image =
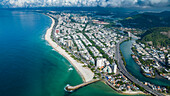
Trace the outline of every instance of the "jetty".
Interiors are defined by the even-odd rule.
[[[71,86],[69,85],[65,87],[65,90],[68,92],[73,92],[73,91],[88,85],[92,83],[94,83],[98,81],[100,81],[100,79],[97,79],[93,80],[86,82],[83,83],[75,86]]]

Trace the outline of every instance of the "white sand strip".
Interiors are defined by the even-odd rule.
[[[75,68],[82,78],[84,82],[87,82],[93,79],[94,74],[90,69],[86,67],[82,67],[83,64],[78,62],[71,57],[68,53],[54,42],[51,38],[52,29],[55,23],[55,20],[54,19],[50,17],[52,19],[52,23],[50,28],[46,31],[45,40],[48,41],[48,42],[56,51],[67,59],[74,67]]]
[[[121,94],[130,95],[135,95],[142,94],[146,94],[144,92],[140,91],[126,91]]]

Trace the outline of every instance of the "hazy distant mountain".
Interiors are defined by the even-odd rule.
[[[125,19],[121,21],[120,22],[126,27],[131,27],[135,28],[146,29],[156,27],[170,27],[170,11],[163,11],[165,12],[157,13],[147,12],[145,13],[134,15]]]
[[[169,4],[170,6],[170,0],[0,0],[0,5],[2,5],[4,7],[53,7],[51,6],[59,7],[64,6],[71,7],[69,6],[74,7],[81,7],[79,6],[88,7],[100,6],[103,7],[143,7],[143,8],[156,6],[160,6],[167,7]]]

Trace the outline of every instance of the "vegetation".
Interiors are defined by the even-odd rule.
[[[83,67],[88,67],[85,65],[83,65]]]
[[[106,28],[110,28],[115,26],[117,25],[113,22],[110,22],[110,24],[104,25]]]
[[[127,84],[121,81],[116,82],[121,85],[125,84]]]
[[[158,47],[166,47],[170,45],[170,38],[169,40],[170,36],[168,36],[170,33],[170,27],[159,27],[157,28],[152,28],[148,30],[143,34],[141,36],[141,40],[139,40],[143,43],[148,42],[150,43],[147,43],[157,48]]]
[[[135,84],[141,91],[145,91],[146,90],[142,87],[136,84]]]
[[[111,72],[113,73],[108,73],[108,75],[114,75],[116,73]]]
[[[126,63],[125,58],[124,58],[122,53],[120,49],[120,53],[124,64],[126,67]]]
[[[95,42],[90,39],[89,38],[86,34],[83,33],[83,34],[92,44],[92,46],[95,46],[102,55],[104,59],[105,57],[110,63],[111,65],[113,63],[113,59],[110,58],[99,46],[95,44]],[[91,54],[91,53],[90,52],[90,54]],[[93,55],[92,54],[92,56],[93,56]]]
[[[95,75],[93,78],[94,79],[96,79]]]
[[[170,92],[170,86],[165,87],[167,88],[169,94]]]
[[[95,59],[98,57],[95,57],[93,53],[89,48],[90,47],[86,46],[86,45],[81,39],[81,41],[83,44],[87,49],[90,55]]]
[[[134,15],[131,17],[129,17],[125,19],[120,21],[120,23],[121,23],[126,27],[136,28],[143,29],[147,29],[155,27],[170,27],[170,20],[169,15],[170,17],[170,11],[163,11],[165,12],[157,13],[150,13],[148,12],[140,14]]]
[[[84,62],[81,62],[83,61],[79,58],[77,58],[73,55],[71,55],[72,58],[76,60],[76,61],[81,63],[84,64]]]

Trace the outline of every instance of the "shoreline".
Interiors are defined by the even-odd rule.
[[[118,90],[107,82],[108,81],[103,80],[102,82],[104,83],[117,92],[122,95],[145,95],[147,94],[141,91],[120,91]]]
[[[87,82],[93,80],[94,73],[88,68],[87,67],[83,67],[83,64],[78,62],[71,57],[67,52],[58,45],[56,45],[58,44],[54,42],[51,38],[52,29],[55,23],[55,21],[52,17],[48,16],[52,21],[51,27],[47,30],[45,35],[45,39],[50,45],[50,46],[54,48],[55,50],[56,51],[61,55],[67,59],[76,70],[79,74],[81,77],[83,81],[83,82]]]
[[[55,21],[52,17],[48,16],[50,19],[51,17],[52,22],[51,27],[47,30],[45,35],[45,39],[50,45],[50,46],[54,48],[55,50],[56,51],[70,62],[71,64],[76,70],[81,77],[83,81],[83,82],[87,82],[93,80],[94,73],[88,68],[87,67],[83,67],[83,64],[78,62],[70,56],[67,52],[54,42],[51,38],[52,29],[55,23]],[[114,89],[110,86],[112,89],[121,94],[127,95],[131,95],[146,94],[142,92],[141,91],[135,92],[130,91],[126,92],[118,92],[118,91]],[[109,86],[106,82],[102,82],[104,83]]]

